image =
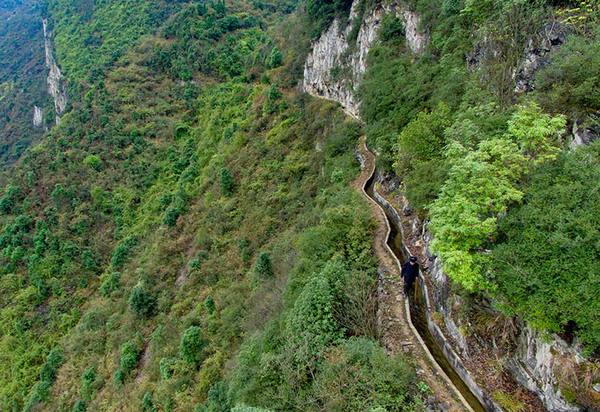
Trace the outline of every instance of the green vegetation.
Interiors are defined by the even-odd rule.
[[[298,93],[295,84],[313,26],[303,8],[290,17],[296,2],[135,2],[127,1],[89,2],[55,0],[48,2],[58,61],[69,80],[72,108],[40,143],[27,152],[17,165],[1,177],[0,256],[0,352],[7,367],[0,370],[0,410],[36,409],[86,411],[105,409],[159,411],[190,410],[205,411],[302,409],[321,410],[327,405],[385,407],[389,410],[422,410],[421,394],[416,388],[414,370],[401,358],[389,360],[376,342],[375,309],[376,268],[371,247],[373,224],[361,198],[350,186],[359,169],[352,152],[362,130],[331,103],[312,100]],[[327,394],[326,387],[339,387],[353,381],[353,394]],[[346,376],[333,371],[341,362],[351,365]],[[304,22],[289,30],[288,19]],[[331,13],[345,12],[337,4]]]
[[[493,248],[491,272],[498,287],[498,295],[510,313],[520,313],[536,327],[558,333],[565,331],[574,322],[577,335],[588,348],[597,348],[600,344],[600,326],[597,319],[599,301],[596,288],[599,272],[597,258],[600,237],[598,232],[600,196],[597,185],[600,180],[600,147],[597,143],[589,147],[565,154],[555,161],[537,167],[524,189],[526,195],[521,206],[516,208],[500,222],[500,242]],[[589,184],[596,185],[595,190]]]
[[[377,341],[376,263],[372,253],[373,220],[362,199],[350,186],[360,169],[352,153],[363,130],[379,153],[382,166],[403,176],[410,200],[429,221],[446,270],[463,290],[491,297],[507,314],[520,316],[538,328],[579,337],[591,354],[599,348],[597,316],[597,217],[598,145],[565,152],[564,130],[575,121],[592,129],[597,121],[597,37],[594,10],[570,7],[561,14],[542,2],[411,0],[430,35],[429,50],[417,57],[407,49],[402,21],[386,16],[361,91],[364,128],[344,115],[335,104],[308,98],[296,89],[310,41],[337,16],[357,36],[361,18],[375,2],[361,1],[355,22],[347,22],[351,1],[95,1],[49,0],[44,11],[55,34],[57,59],[68,80],[71,106],[59,125],[21,155],[22,149],[38,138],[16,127],[18,138],[0,148],[0,156],[20,159],[0,177],[0,410],[271,411],[280,410],[421,411],[428,391],[404,356],[389,358]],[[574,27],[565,45],[537,75],[535,92],[525,97],[514,95],[514,73],[528,38],[553,14]],[[24,78],[7,78],[0,67],[0,121],[13,127],[26,112],[15,98]],[[17,54],[11,74],[31,60],[22,34],[10,47],[2,41],[0,57]],[[8,34],[30,27],[34,11],[12,21],[25,26],[0,26]],[[18,3],[0,5],[1,18]]]
[[[594,248],[595,208],[589,201],[594,202],[598,178],[590,176],[591,149],[578,149],[567,155],[566,128],[574,123],[597,130],[598,82],[597,64],[598,32],[590,29],[600,16],[594,2],[564,5],[556,2],[486,1],[443,1],[416,0],[411,5],[420,15],[430,38],[427,51],[417,56],[407,49],[402,28],[391,20],[383,24],[380,42],[369,53],[369,67],[360,91],[363,101],[362,114],[369,143],[380,152],[380,165],[401,175],[407,197],[420,215],[427,220],[434,237],[433,249],[440,256],[444,269],[464,293],[491,298],[506,314],[523,318],[537,329],[579,337],[590,353],[599,351],[600,328],[593,319],[598,299],[587,291],[596,290],[598,259]],[[570,30],[565,45],[549,53],[548,60],[531,80],[536,90],[525,97],[515,94],[515,73],[519,69],[528,40],[538,38],[546,21],[557,18]],[[576,177],[560,171],[566,161],[570,170],[581,169],[581,175]]]

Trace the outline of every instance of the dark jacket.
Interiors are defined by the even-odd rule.
[[[414,266],[413,264],[412,266],[410,262],[406,262],[402,267],[402,276],[404,280],[407,284],[412,284],[419,274],[419,264],[415,262]]]

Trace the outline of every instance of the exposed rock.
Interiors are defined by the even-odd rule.
[[[34,105],[33,114],[33,125],[36,127],[41,127],[43,123],[43,116],[42,111],[40,107]]]
[[[330,27],[313,44],[312,50],[307,59],[304,70],[303,88],[306,92],[339,102],[350,115],[357,118],[359,114],[359,103],[355,95],[355,91],[363,77],[367,67],[367,57],[369,51],[377,39],[377,33],[383,17],[389,13],[394,13],[404,20],[407,44],[414,53],[421,53],[427,42],[427,36],[418,30],[420,22],[419,16],[410,10],[402,3],[395,1],[388,4],[378,4],[364,15],[356,40],[356,44],[351,48],[348,38],[352,29],[352,23],[342,29],[340,19],[335,19]],[[361,1],[355,0],[352,6],[349,21],[352,22],[357,16],[357,7]]]
[[[579,146],[586,145],[598,139],[600,135],[600,130],[595,130],[590,127],[582,127],[577,120],[573,123],[572,134],[572,139],[570,143],[570,148],[573,149]]]
[[[47,79],[48,91],[54,101],[56,116],[56,123],[58,124],[60,120],[60,116],[64,113],[68,101],[66,91],[66,86],[62,75],[53,55],[52,38],[52,34],[48,29],[47,24],[47,20],[43,19],[44,44],[45,46],[45,59],[46,65],[49,71]]]
[[[524,51],[524,56],[520,64],[515,73],[515,93],[522,93],[528,92],[534,90],[534,83],[535,73],[548,62],[548,55],[554,50],[560,47],[566,40],[566,36],[567,32],[564,26],[557,23],[553,23],[545,25],[539,38],[535,39],[530,39]]]
[[[524,386],[536,393],[542,400],[548,410],[559,412],[574,412],[580,409],[567,403],[563,398],[557,386],[557,380],[554,373],[555,359],[559,356],[567,356],[575,358],[580,358],[577,352],[558,337],[545,342],[538,333],[525,326],[518,339],[517,349],[514,357],[509,360],[508,367],[515,378]]]

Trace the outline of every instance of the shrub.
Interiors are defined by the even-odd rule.
[[[216,308],[215,302],[213,298],[210,296],[209,296],[205,299],[204,304],[204,306],[207,312],[208,313],[212,315],[215,312]]]
[[[96,368],[92,366],[85,369],[81,379],[81,384],[80,393],[82,398],[87,401],[91,400],[96,389],[95,385],[97,376]]]
[[[568,40],[552,58],[549,64],[541,69],[536,78],[536,87],[539,98],[548,110],[560,109],[576,116],[584,116],[591,113],[597,113],[600,109],[600,42],[577,36],[571,36]]]
[[[379,29],[378,34],[380,41],[390,41],[394,40],[398,38],[402,38],[405,34],[405,28],[402,20],[396,16],[392,13],[385,15],[382,21]]]
[[[58,371],[64,360],[63,353],[60,348],[53,348],[49,353],[45,362],[42,366],[39,377],[39,381],[34,385],[30,393],[24,408],[24,411],[31,411],[38,404],[45,401],[49,398],[51,387],[55,380]]]
[[[20,187],[11,185],[8,185],[5,190],[5,194],[0,200],[0,212],[3,214],[9,214],[13,209],[21,193]]]
[[[85,157],[83,161],[84,165],[85,165],[97,171],[100,170],[101,166],[102,166],[102,162],[99,156],[95,155],[89,155]]]
[[[72,410],[72,412],[85,412],[87,409],[87,404],[84,400],[78,399],[74,404]]]
[[[234,193],[235,183],[233,177],[230,171],[226,168],[222,168],[220,171],[220,181],[221,193],[225,196],[230,196]]]
[[[149,317],[155,314],[156,306],[156,298],[147,288],[144,282],[140,281],[132,290],[130,297],[128,302],[130,307],[138,316],[143,317]]]
[[[261,252],[258,257],[255,264],[254,270],[258,277],[263,280],[269,279],[274,276],[271,259],[270,255],[266,252]]]
[[[159,363],[159,367],[161,379],[166,380],[170,379],[172,377],[176,360],[172,358],[162,358]]]
[[[270,69],[276,68],[280,66],[283,62],[283,56],[279,49],[277,47],[273,47],[269,56],[267,60],[267,67]]]
[[[142,401],[142,405],[141,411],[144,412],[156,412],[157,410],[156,406],[154,404],[153,398],[151,392],[146,391],[143,396]]]
[[[40,372],[40,380],[43,381],[52,382],[55,380],[57,372],[63,361],[63,351],[59,348],[53,348],[49,353],[46,362],[44,363]]]
[[[226,383],[222,381],[219,381],[212,386],[208,392],[208,397],[205,410],[207,412],[227,412],[231,411],[231,405],[230,400],[228,394],[228,387]]]
[[[204,348],[206,347],[207,343],[200,328],[197,326],[191,326],[186,330],[182,336],[179,349],[182,359],[191,364],[197,365],[205,358]]]
[[[295,367],[301,370],[305,368],[313,369],[318,361],[324,354],[326,347],[338,341],[342,336],[342,331],[334,316],[334,292],[327,278],[316,276],[309,281],[302,291],[288,317],[286,323],[290,360]]]
[[[121,284],[120,282],[121,276],[121,272],[110,272],[110,274],[105,275],[103,280],[100,286],[100,291],[103,296],[108,297],[114,292],[120,289]]]
[[[325,410],[332,410],[365,411],[381,409],[388,411],[396,411],[415,408],[423,404],[414,387],[415,372],[399,357],[389,357],[381,347],[371,340],[363,338],[352,338],[343,344],[330,350],[326,359],[320,367],[315,379],[316,395]]]
[[[124,264],[128,258],[131,251],[137,242],[135,238],[129,237],[119,243],[116,247],[111,258],[111,264],[114,269],[120,269]]]
[[[118,383],[123,384],[131,372],[136,368],[141,354],[141,350],[140,345],[137,339],[126,341],[122,346],[120,353],[119,368],[115,374],[115,379]]]

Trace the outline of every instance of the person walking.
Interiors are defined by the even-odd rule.
[[[404,281],[404,294],[407,298],[412,289],[414,283],[416,279],[419,275],[419,265],[415,256],[411,256],[408,262],[403,265],[402,266],[401,274]]]

